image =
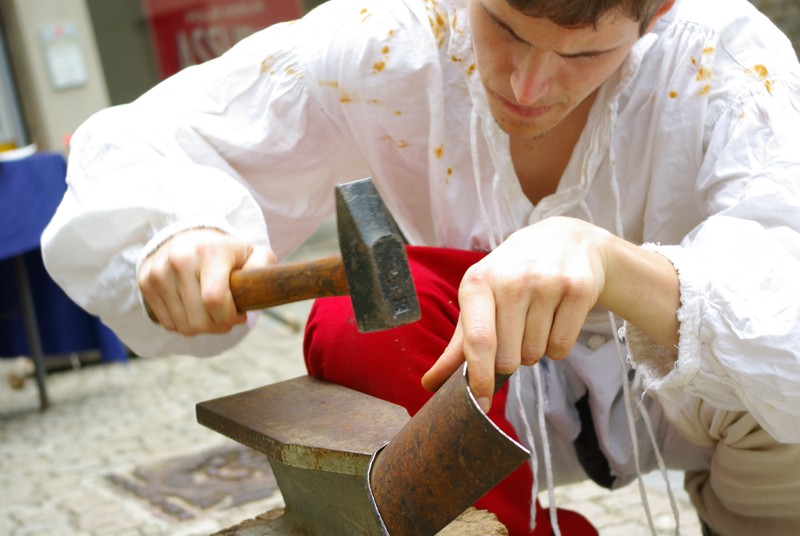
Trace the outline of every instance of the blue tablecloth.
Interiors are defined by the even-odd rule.
[[[30,355],[23,322],[20,312],[20,291],[17,287],[12,260],[19,255],[24,255],[28,271],[44,354],[55,355],[99,349],[104,361],[127,360],[127,350],[109,328],[77,306],[52,280],[44,269],[39,248],[41,234],[54,213],[66,190],[66,163],[61,153],[41,152],[25,158],[0,163],[0,356]]]

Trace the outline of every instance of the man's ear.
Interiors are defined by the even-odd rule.
[[[664,0],[664,1],[654,14],[648,24],[644,33],[649,33],[661,17],[669,11],[675,4],[676,0]]]

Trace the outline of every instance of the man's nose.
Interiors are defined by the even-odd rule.
[[[529,49],[515,59],[513,71],[511,75],[511,86],[518,105],[527,106],[534,104],[540,97],[546,93],[553,68],[553,53]]]

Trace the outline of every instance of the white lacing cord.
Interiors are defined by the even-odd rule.
[[[614,337],[615,345],[621,366],[623,394],[623,405],[625,410],[630,434],[638,485],[642,504],[645,511],[649,526],[652,534],[655,535],[656,531],[650,509],[646,491],[642,476],[638,443],[638,436],[634,423],[635,419],[631,405],[631,395],[627,371],[626,361],[620,346],[619,338]],[[613,333],[617,333],[616,321],[612,312],[608,313]]]
[[[639,412],[643,419],[649,437],[652,444],[659,469],[665,482],[671,509],[676,523],[675,530],[675,535],[680,536],[680,521],[679,510],[671,486],[665,463],[661,454],[652,426],[652,422],[646,407],[642,402],[638,406]]]
[[[554,478],[552,466],[549,437],[546,426],[545,415],[545,401],[543,385],[541,377],[540,368],[538,364],[533,366],[534,377],[536,382],[537,400],[537,409],[539,424],[543,446],[543,451],[548,489],[549,512],[551,524],[555,536],[561,536],[560,528],[558,522],[554,487]]]
[[[532,366],[536,388],[538,421],[543,447],[543,453],[548,493],[548,507],[551,527],[555,536],[561,536],[560,528],[558,522],[553,469],[549,438],[546,426],[546,421],[544,389],[539,364]],[[530,423],[522,401],[521,392],[521,373],[516,373],[511,378],[516,397],[517,407],[523,426],[523,433],[531,452],[531,461],[533,477],[533,483],[530,512],[530,530],[534,531],[536,524],[536,502],[539,490],[538,459],[535,442]]]
[[[628,377],[628,370],[625,355],[621,347],[619,339],[615,337],[615,346],[621,369],[623,393],[623,402],[630,434],[633,454],[637,477],[637,482],[643,507],[647,518],[651,533],[655,535],[656,531],[641,471],[638,434],[636,430],[634,413],[631,404],[631,392]],[[619,183],[616,171],[615,157],[612,144],[609,144],[609,155],[611,170],[611,187],[616,207],[615,214],[615,225],[617,234],[620,238],[624,238],[624,229],[621,217],[621,197],[619,189]],[[608,315],[613,334],[618,332],[617,325],[613,313],[609,311]],[[645,423],[649,434],[653,434],[646,419]],[[617,114],[616,102],[613,108],[613,113]]]
[[[625,410],[631,434],[632,444],[637,474],[637,478],[643,507],[645,511],[652,534],[656,534],[655,528],[641,473],[638,446],[638,436],[634,422],[635,418],[631,406],[631,397],[625,356],[621,348],[619,338],[615,337],[615,345],[620,363],[623,376],[622,380]],[[638,404],[638,409],[653,447],[653,451],[664,480],[676,525],[676,534],[680,535],[680,521],[677,507],[661,452],[654,434],[650,417],[644,404]],[[609,155],[611,171],[611,186],[616,208],[615,215],[615,225],[618,236],[624,239],[624,229],[622,220],[621,199],[613,144],[609,144]],[[616,322],[613,313],[608,312],[613,334],[618,332]],[[614,118],[618,116],[618,102],[614,101],[612,107]]]
[[[538,494],[538,455],[530,423],[522,401],[521,376],[521,371],[519,371],[510,378],[514,392],[520,417],[523,424],[523,433],[531,454],[531,462],[533,477],[533,484],[530,511],[530,527],[531,533],[536,529],[536,514],[537,513],[536,502]]]
[[[495,237],[494,229],[491,223],[482,194],[481,181],[481,173],[478,143],[478,125],[479,115],[477,109],[473,107],[470,118],[470,141],[472,157],[473,174],[482,220],[486,228],[490,249],[493,250],[498,246],[498,242]]]

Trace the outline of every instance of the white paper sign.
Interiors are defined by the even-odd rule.
[[[85,85],[88,79],[83,54],[78,40],[76,26],[71,23],[47,25],[41,31],[47,63],[53,85],[56,90],[68,89]]]

